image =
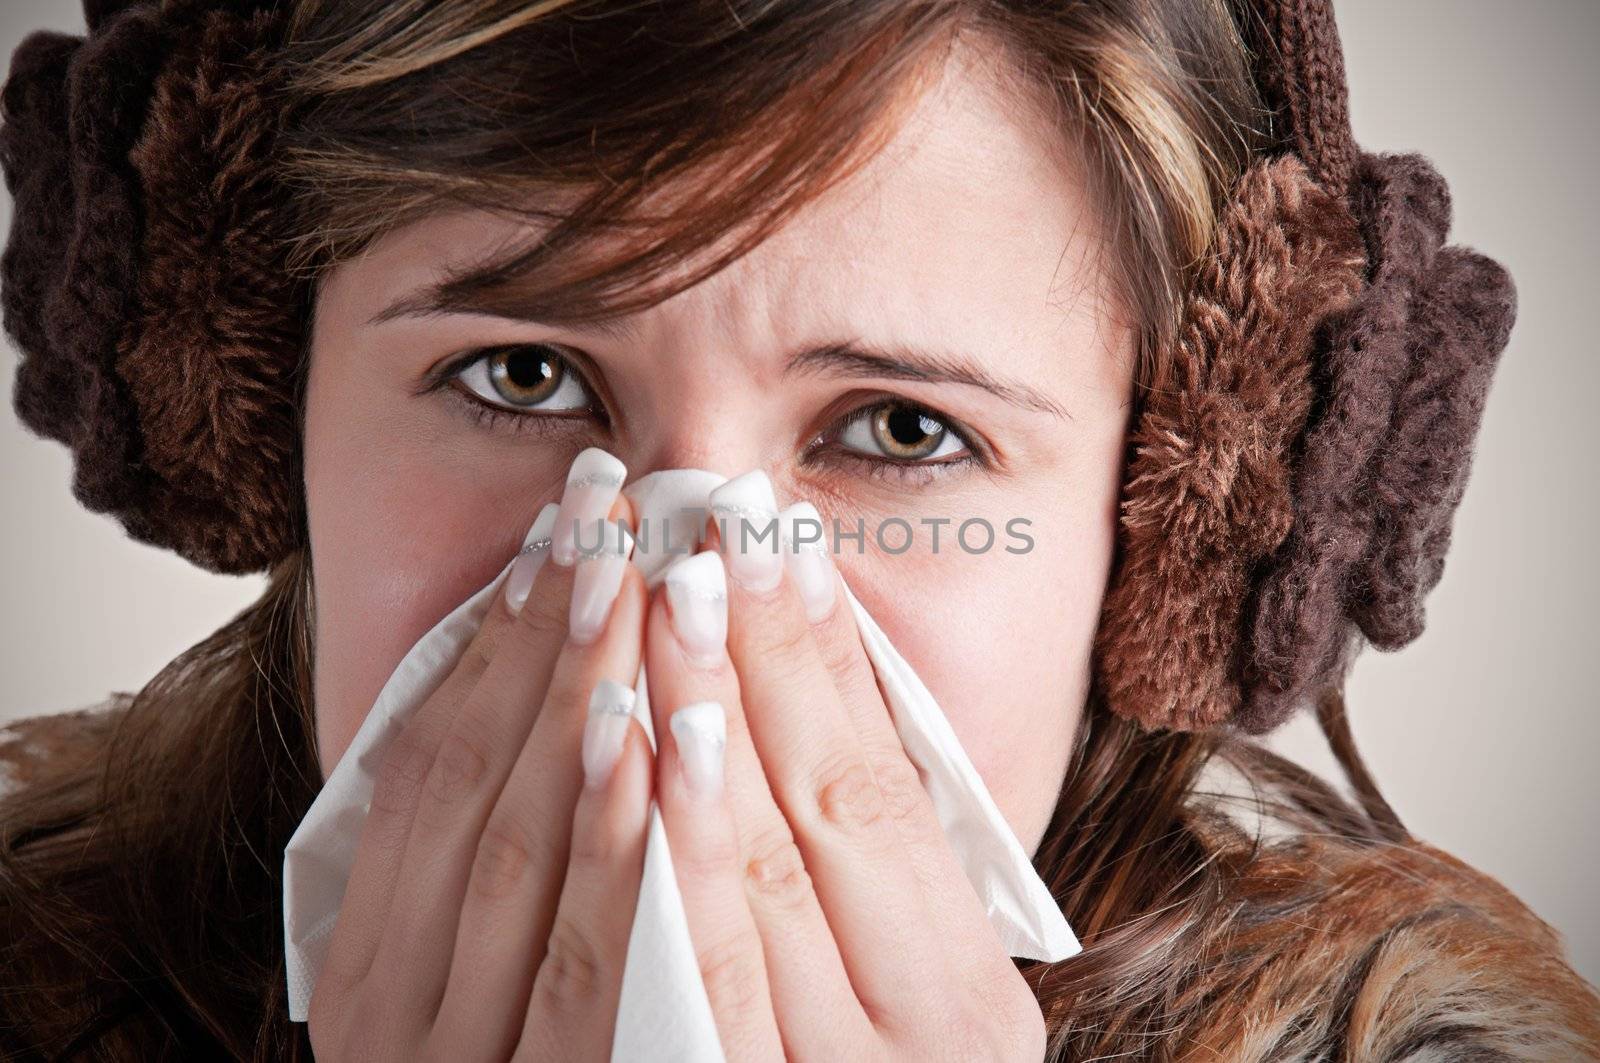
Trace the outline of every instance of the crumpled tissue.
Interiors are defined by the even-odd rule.
[[[290,1018],[303,1021],[328,948],[385,747],[449,673],[476,631],[510,568],[509,561],[499,574],[425,633],[396,667],[355,736],[287,845],[284,869],[284,921]],[[845,592],[898,734],[925,787],[950,842],[1008,955],[1055,962],[1081,951],[1077,939],[960,744],[939,705],[847,586]],[[723,1056],[693,947],[659,810],[652,801],[639,897],[629,940],[612,1051],[613,1060],[721,1061]],[[705,470],[677,469],[650,473],[622,489],[651,533],[635,544],[633,558],[651,586],[659,583],[667,566],[695,540],[709,511],[708,494],[728,478]],[[636,681],[635,715],[654,745],[647,679],[642,666]]]

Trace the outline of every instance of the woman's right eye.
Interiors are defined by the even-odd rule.
[[[543,344],[516,344],[485,349],[452,374],[476,398],[498,409],[514,413],[551,413],[590,409],[595,405],[595,398],[580,377],[554,348]]]

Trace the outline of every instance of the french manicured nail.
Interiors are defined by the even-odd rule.
[[[613,680],[601,680],[595,687],[591,695],[582,739],[581,754],[586,785],[593,787],[603,786],[610,776],[621,754],[632,716],[635,702],[635,690]]]
[[[671,622],[680,642],[691,657],[705,664],[720,660],[725,651],[727,634],[727,598],[725,574],[721,557],[715,552],[703,551],[673,563],[666,571],[665,580]]]
[[[620,522],[607,520],[599,528],[601,542],[597,550],[592,544],[585,545],[576,562],[569,613],[569,638],[575,643],[586,644],[595,640],[604,629],[627,567],[633,544],[633,537]]]
[[[560,505],[552,502],[545,505],[540,511],[530,529],[506,579],[505,590],[507,604],[513,613],[519,613],[530,592],[536,576],[549,554],[551,542],[550,537]]]
[[[783,563],[779,540],[776,499],[770,481],[762,470],[753,470],[726,482],[709,494],[709,505],[717,521],[728,572],[742,586],[755,591],[766,591],[775,588],[782,581]]]
[[[798,502],[785,509],[778,515],[784,538],[784,556],[791,578],[799,590],[810,622],[816,623],[826,618],[832,610],[836,594],[834,568],[827,546],[823,523],[819,513],[810,502]]]
[[[713,797],[720,793],[723,780],[724,749],[726,740],[726,721],[723,706],[715,701],[700,701],[681,707],[670,716],[669,726],[674,738],[683,775],[689,789],[698,796]]]
[[[601,540],[600,525],[606,521],[626,476],[626,467],[619,459],[602,449],[591,447],[579,452],[570,467],[556,523],[552,533],[551,558],[562,567],[572,566],[578,558],[581,542],[592,548]]]

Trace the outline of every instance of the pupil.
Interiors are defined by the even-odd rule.
[[[553,368],[548,357],[524,350],[512,352],[506,359],[506,374],[514,385],[524,388],[534,388],[546,382],[553,375]]]
[[[891,411],[886,419],[889,432],[894,442],[902,446],[913,446],[923,441],[931,432],[928,426],[928,421],[918,410],[902,407]]]

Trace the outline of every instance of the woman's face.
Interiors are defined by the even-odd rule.
[[[542,504],[558,498],[571,457],[590,444],[617,454],[635,477],[675,466],[770,474],[781,506],[806,498],[849,530],[864,522],[865,546],[843,539],[834,557],[847,582],[938,699],[1002,811],[1031,852],[1051,813],[1087,691],[1092,637],[1111,558],[1132,365],[1132,335],[1101,277],[1102,248],[1079,179],[1057,145],[1060,134],[1025,114],[977,56],[958,51],[886,150],[730,268],[602,333],[468,312],[376,318],[394,303],[422,296],[452,268],[476,264],[527,230],[491,214],[440,214],[396,230],[326,276],[317,299],[305,417],[305,474],[316,597],[315,692],[322,771],[331,770],[407,648],[511,559]],[[475,349],[527,345],[474,361]],[[536,387],[530,368],[562,378]]]

